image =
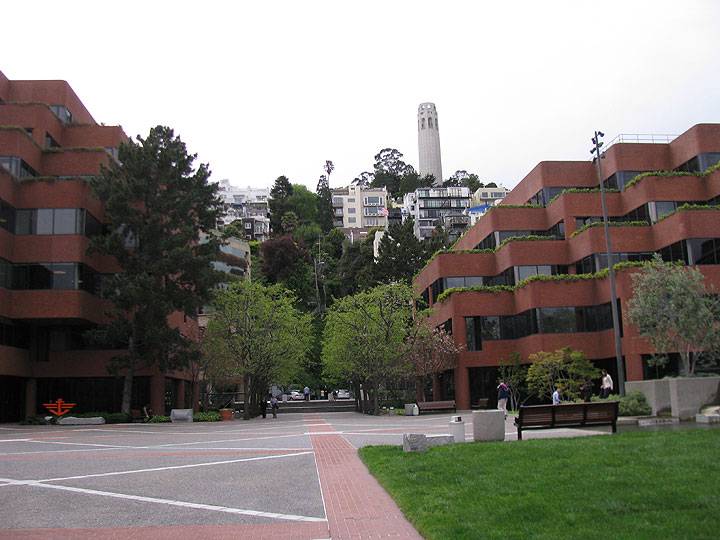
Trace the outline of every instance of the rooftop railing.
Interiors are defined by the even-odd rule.
[[[620,134],[604,145],[602,150],[605,151],[614,144],[621,143],[635,143],[658,144],[667,144],[673,141],[679,135],[669,134]]]

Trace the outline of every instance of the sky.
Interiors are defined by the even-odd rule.
[[[144,135],[157,124],[172,126],[202,163],[209,163],[215,180],[226,178],[238,186],[268,187],[281,174],[314,190],[326,159],[335,163],[331,187],[345,186],[362,171],[372,169],[374,155],[382,148],[397,148],[417,168],[417,105],[433,101],[438,109],[444,178],[461,169],[479,174],[480,179],[513,187],[541,160],[588,160],[593,130],[602,130],[608,141],[620,133],[679,134],[698,123],[720,122],[720,2],[715,0],[491,1],[293,1],[251,2],[130,0],[120,3],[75,0],[61,3],[31,0],[4,5],[0,35],[0,70],[10,79],[66,79],[98,122],[121,125],[129,136]]]

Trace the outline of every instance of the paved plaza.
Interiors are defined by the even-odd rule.
[[[278,419],[186,424],[135,424],[92,426],[0,426],[0,538],[196,538],[204,535],[219,538],[321,539],[326,538],[420,538],[390,498],[380,487],[357,456],[357,447],[378,444],[401,444],[404,431],[431,434],[448,433],[449,414],[415,417],[389,416],[373,417],[353,413],[281,414]],[[599,431],[570,429],[527,433],[527,437],[595,434]],[[516,438],[508,419],[506,439]],[[471,425],[466,422],[466,435],[471,440]]]

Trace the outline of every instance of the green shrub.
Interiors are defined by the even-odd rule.
[[[193,418],[193,422],[216,422],[221,420],[221,416],[220,416],[219,412],[213,411],[207,412],[200,412],[194,413]]]
[[[159,415],[154,415],[147,421],[150,423],[168,423],[171,421],[169,416]]]
[[[646,416],[651,414],[652,410],[643,393],[638,391],[634,391],[625,395],[625,396],[613,395],[608,396],[607,401],[619,401],[619,416]],[[597,396],[593,396],[592,401],[606,401]]]
[[[102,417],[107,424],[123,423],[127,423],[131,422],[131,416],[128,414],[119,412],[115,413],[100,411],[90,411],[92,412],[78,413],[69,413],[68,416],[72,416],[77,418],[81,418]]]
[[[44,417],[40,416],[29,416],[20,422],[21,425],[46,425],[51,422],[46,421]]]
[[[643,220],[638,220],[634,221],[609,221],[607,226],[614,227],[631,227],[650,226],[650,222]],[[584,225],[575,231],[569,236],[572,238],[591,228],[598,227],[602,227],[604,223],[601,221],[597,222],[592,222]]]

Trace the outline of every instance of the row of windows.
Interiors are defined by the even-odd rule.
[[[25,349],[29,349],[30,339],[30,335],[28,326],[23,324],[6,322],[0,320],[0,345]]]
[[[469,189],[461,187],[446,187],[448,188],[443,188],[421,189],[417,190],[417,197],[421,199],[426,198],[438,198],[461,197],[469,197]]]
[[[470,199],[468,198],[457,199],[445,198],[441,198],[437,199],[421,199],[418,204],[419,208],[466,208],[470,206]]]
[[[83,263],[45,263],[13,264],[0,258],[0,287],[15,290],[83,290],[92,294],[101,295],[103,280],[108,276],[99,273]]]
[[[69,234],[76,235],[83,234],[89,237],[102,234],[103,230],[102,224],[86,210],[81,208],[64,208],[16,209],[0,199],[0,228],[3,228],[16,235],[56,235]]]
[[[34,177],[39,176],[37,172],[23,160],[21,158],[14,156],[0,156],[0,167],[2,167],[15,177],[18,178]]]
[[[549,229],[545,230],[521,230],[495,231],[491,233],[475,246],[475,249],[494,249],[503,241],[512,237],[537,236],[546,236],[550,239],[565,239],[565,228],[564,221],[560,221]]]
[[[465,317],[466,328],[467,350],[472,351],[482,350],[482,341],[518,339],[534,334],[594,332],[612,329],[611,303],[606,303],[595,306],[569,307],[553,307],[533,308],[517,315],[499,316],[485,316]]]
[[[428,116],[427,121],[427,126],[429,129],[433,129],[433,118]],[[426,129],[425,118],[421,116],[420,123],[420,129],[422,130]],[[435,128],[439,130],[439,123],[437,119],[435,121]]]
[[[611,222],[640,221],[645,221],[649,223],[653,223],[674,212],[680,207],[686,204],[695,205],[705,205],[716,206],[720,205],[720,195],[705,201],[653,201],[641,206],[622,216],[612,216],[607,219]],[[598,216],[589,216],[585,217],[576,217],[576,228],[580,228],[584,225],[591,223],[598,223],[602,221],[602,217]]]

